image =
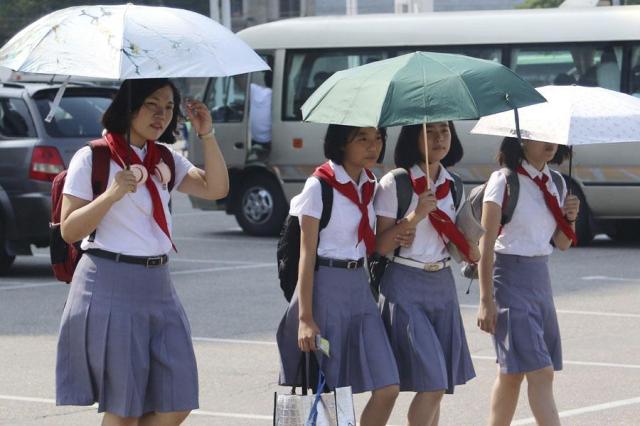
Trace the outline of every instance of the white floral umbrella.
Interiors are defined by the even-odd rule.
[[[640,98],[603,88],[574,86],[547,86],[536,89],[547,99],[547,102],[521,108],[519,112],[520,131],[522,138],[572,146],[591,144],[629,142],[640,142]],[[518,136],[513,114],[508,112],[482,117],[470,133],[503,136]]]
[[[118,80],[144,78],[206,77],[233,75],[269,69],[267,65],[248,45],[226,28],[201,14],[181,9],[126,4],[128,5],[80,6],[63,9],[44,16],[19,32],[0,49],[0,65],[16,71]]]

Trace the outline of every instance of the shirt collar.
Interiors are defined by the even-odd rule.
[[[538,170],[525,160],[523,160],[522,165],[525,170],[532,178],[539,177],[540,177],[544,174],[545,175],[551,180],[551,176],[549,168],[547,164],[546,163],[544,167],[541,172]]]
[[[336,179],[339,183],[344,184],[351,182],[353,183],[351,178],[346,171],[343,166],[335,163],[333,161],[329,161],[330,166],[334,171]],[[360,175],[359,180],[357,186],[361,187],[364,183],[369,182],[375,183],[376,182],[375,178],[371,179],[368,176],[365,170],[363,169]]]
[[[437,180],[434,184],[435,188],[439,186],[445,182],[445,180],[453,181],[453,179],[445,167],[439,164],[440,172],[438,176]],[[425,174],[419,165],[416,164],[411,167],[410,171],[413,178],[417,179],[425,176]]]

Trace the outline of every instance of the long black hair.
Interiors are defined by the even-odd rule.
[[[514,170],[519,166],[525,158],[523,147],[516,137],[505,137],[500,146],[497,159],[499,164],[512,170]],[[564,145],[559,145],[556,153],[552,160],[548,162],[551,164],[556,164],[560,165],[565,160],[569,158],[570,152],[569,148]]]
[[[419,138],[422,131],[422,124],[403,126],[399,135],[394,154],[394,159],[396,167],[408,169],[424,160],[424,156],[420,153],[419,146]],[[448,121],[451,137],[451,143],[449,151],[445,157],[441,160],[441,164],[446,168],[455,165],[463,158],[464,152],[462,145],[459,139],[453,122]]]
[[[325,157],[337,164],[342,165],[344,158],[344,149],[346,145],[354,139],[358,131],[361,127],[357,126],[353,126],[330,124],[327,129],[324,141],[324,153]],[[387,133],[385,128],[377,128],[382,138],[383,144],[377,163],[382,163],[385,154],[386,146]]]
[[[147,97],[163,87],[170,87],[173,93],[174,101],[174,105],[172,118],[166,130],[158,139],[158,141],[170,144],[174,143],[176,140],[175,136],[178,120],[181,116],[180,111],[180,103],[181,101],[179,92],[175,85],[168,79],[162,78],[155,79],[132,79],[124,81],[111,104],[105,112],[102,118],[102,124],[106,130],[113,133],[126,134],[130,127],[133,116],[138,112]]]

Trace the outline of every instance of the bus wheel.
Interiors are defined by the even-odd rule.
[[[238,198],[240,202],[236,209],[235,216],[238,223],[245,232],[251,235],[262,236],[278,236],[287,213],[288,206],[279,186],[273,179],[263,175],[254,175],[245,180],[241,188]]]
[[[611,225],[612,230],[606,233],[612,238],[617,241],[624,242],[636,242],[640,241],[640,220],[616,220]]]
[[[592,241],[594,237],[594,226],[591,212],[583,193],[575,182],[569,182],[569,186],[571,193],[577,196],[580,202],[580,210],[575,224],[578,241],[578,246],[588,246]]]

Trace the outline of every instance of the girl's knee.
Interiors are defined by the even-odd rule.
[[[388,401],[395,401],[399,394],[400,390],[398,385],[391,385],[385,387],[374,390],[373,393],[374,398],[378,399],[382,399]]]
[[[498,378],[501,384],[514,387],[520,386],[525,376],[525,373],[516,373],[510,374],[500,373]]]
[[[108,412],[104,414],[103,425],[108,426],[138,426],[139,421],[139,417],[124,417],[113,414]]]
[[[547,368],[540,369],[526,374],[527,379],[528,383],[533,384],[549,384],[553,382],[554,378],[554,370],[550,367],[545,367]]]

